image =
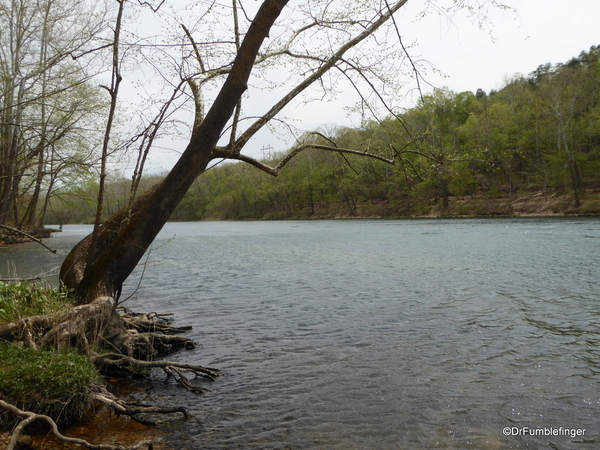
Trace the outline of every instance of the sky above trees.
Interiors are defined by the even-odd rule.
[[[507,0],[505,4],[515,8],[515,11],[501,11],[490,9],[490,25],[488,29],[480,29],[462,15],[447,19],[430,15],[426,20],[426,32],[416,23],[411,33],[418,42],[418,51],[441,70],[447,74],[448,78],[430,77],[436,86],[446,85],[456,92],[481,88],[486,92],[503,87],[505,77],[511,77],[516,73],[528,74],[542,64],[563,62],[594,45],[598,45],[600,40],[597,29],[597,19],[600,15],[600,1],[576,0],[567,2],[559,0]],[[414,11],[415,5],[408,2],[406,13]]]
[[[513,0],[502,2],[513,9],[502,9],[491,7],[488,2],[479,2],[486,8],[471,16],[464,11],[450,15],[431,7],[422,15],[425,2],[412,0],[397,15],[397,25],[410,55],[418,63],[425,80],[420,85],[425,94],[436,88],[447,88],[456,92],[481,89],[487,91],[501,89],[507,80],[517,74],[528,74],[542,64],[563,62],[600,43],[597,31],[597,19],[600,15],[600,2],[587,0],[575,0],[567,2],[563,0]],[[342,126],[360,126],[363,116],[351,110],[357,99],[340,94],[334,100],[297,103],[284,111],[299,129],[307,131]],[[294,144],[294,135],[274,135],[266,131],[258,134],[247,152],[255,157],[284,150]],[[148,170],[154,173],[168,170],[177,158],[179,147],[177,140],[163,142],[150,155]],[[407,107],[413,106],[420,96],[413,83],[398,94]],[[259,2],[247,2],[248,15],[253,15],[253,9]],[[255,105],[257,113],[261,111],[261,99]],[[144,29],[144,17],[139,17],[141,28]],[[410,76],[398,74],[409,82]],[[229,2],[222,1],[224,9]]]

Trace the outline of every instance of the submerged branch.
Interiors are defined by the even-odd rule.
[[[151,423],[136,416],[139,414],[171,414],[181,412],[185,418],[191,418],[191,416],[185,407],[172,407],[168,408],[145,405],[129,402],[119,399],[105,389],[100,390],[102,391],[92,394],[94,399],[103,403],[111,408],[119,414],[126,415],[141,423],[148,424]]]
[[[169,375],[173,375],[172,371],[175,369],[180,375],[182,371],[190,372],[198,376],[214,381],[219,376],[220,372],[218,369],[210,368],[171,361],[160,360],[152,361],[144,361],[131,357],[116,353],[108,353],[97,355],[91,358],[92,362],[98,367],[102,367],[107,369],[114,368],[118,369],[127,368],[147,369],[158,368],[162,369]],[[188,390],[193,390],[198,391],[203,389],[196,388]]]

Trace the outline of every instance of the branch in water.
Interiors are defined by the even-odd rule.
[[[42,241],[27,233],[18,229],[14,228],[4,225],[0,225],[0,228],[3,228],[8,230],[22,235],[31,240],[38,243],[47,249],[51,252],[55,254],[57,253],[57,251],[45,245]]]

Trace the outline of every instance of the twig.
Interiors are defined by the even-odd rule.
[[[26,278],[18,278],[14,277],[10,278],[0,278],[0,282],[17,283],[22,282],[26,282],[41,281],[45,278],[49,278],[55,276],[57,273],[58,266],[57,266],[45,272],[43,272],[38,275],[34,277]]]

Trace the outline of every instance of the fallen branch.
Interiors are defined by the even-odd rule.
[[[7,403],[0,399],[0,407],[4,408],[19,417],[23,419],[15,428],[12,433],[6,450],[15,450],[17,447],[17,441],[26,426],[37,420],[45,420],[50,426],[54,435],[59,439],[65,442],[80,445],[92,450],[134,450],[145,446],[150,450],[154,449],[151,441],[143,441],[131,447],[125,447],[120,445],[98,444],[93,444],[83,439],[70,437],[64,435],[59,432],[58,427],[54,420],[48,416],[34,413],[29,411],[24,411],[11,404]]]
[[[45,245],[42,241],[27,233],[18,229],[3,225],[0,224],[0,228],[3,228],[16,233],[20,234],[33,241],[38,243],[47,249],[51,252],[55,254],[57,253],[57,251]]]

